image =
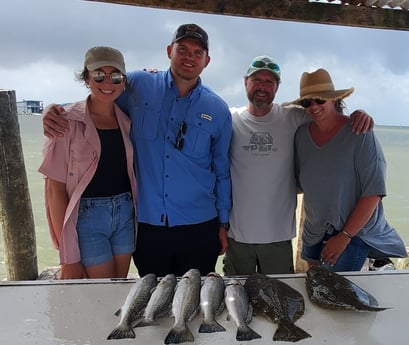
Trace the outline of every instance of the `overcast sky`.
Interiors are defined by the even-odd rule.
[[[128,70],[147,68],[167,69],[169,65],[166,49],[176,28],[183,23],[197,23],[209,33],[211,62],[202,75],[203,82],[224,98],[230,106],[240,106],[247,103],[243,85],[243,76],[252,58],[258,55],[270,55],[281,66],[282,80],[275,102],[280,103],[298,98],[300,76],[303,71],[312,71],[322,66],[330,72],[336,88],[355,87],[355,91],[346,101],[349,112],[360,107],[371,114],[379,125],[409,125],[409,31],[399,31],[356,28],[212,15],[92,2],[80,0],[1,0],[0,6],[0,89],[15,89],[17,101],[24,99],[42,100],[44,104],[72,102],[85,98],[88,90],[74,80],[74,72],[81,69],[85,52],[88,48],[98,45],[108,45],[120,49],[124,55]]]

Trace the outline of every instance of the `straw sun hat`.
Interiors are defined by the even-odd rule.
[[[311,73],[305,72],[302,74],[300,82],[300,97],[295,100],[290,102],[286,102],[287,105],[291,104],[295,104],[299,105],[303,99],[310,99],[337,100],[342,99],[351,95],[354,90],[354,88],[336,90],[329,74],[326,70],[321,68]]]

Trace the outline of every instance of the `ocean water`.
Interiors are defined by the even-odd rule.
[[[388,222],[398,230],[405,242],[409,247],[409,184],[407,180],[409,173],[409,127],[376,126],[375,132],[383,148],[388,165],[387,180],[388,195],[383,201]],[[36,231],[36,239],[39,273],[47,266],[54,266],[58,264],[58,256],[50,241],[44,208],[43,185],[43,179],[37,170],[41,162],[43,140],[41,116],[19,116],[20,132],[27,174]],[[0,231],[0,280],[6,279],[3,245]]]

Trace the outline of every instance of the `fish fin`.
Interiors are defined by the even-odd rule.
[[[164,344],[176,344],[186,342],[192,342],[194,341],[194,337],[189,328],[185,325],[184,327],[173,327],[169,332],[164,341]]]
[[[157,312],[156,317],[157,318],[161,318],[167,316],[171,316],[172,314],[172,305],[170,304],[168,304],[161,310]]]
[[[246,325],[244,325],[237,328],[236,339],[236,340],[241,341],[249,341],[249,340],[261,338],[261,336],[249,327]]]
[[[247,315],[245,321],[246,324],[249,324],[251,321],[253,317],[253,307],[251,303],[249,303],[248,308]]]
[[[210,322],[203,321],[199,328],[199,333],[207,333],[222,332],[227,330],[216,321],[214,320]]]
[[[121,314],[121,310],[123,308],[118,309],[114,314],[116,316],[120,316]]]
[[[224,310],[225,308],[225,303],[226,302],[222,301],[217,309],[215,313],[216,316],[220,315]]]
[[[107,338],[108,340],[113,339],[120,339],[131,338],[135,338],[135,334],[132,328],[128,327],[122,327],[118,326],[113,330]]]
[[[195,309],[192,313],[187,320],[188,321],[192,321],[197,315],[200,311],[200,306],[199,304],[198,308]]]
[[[140,327],[155,326],[159,325],[159,322],[153,319],[149,320],[145,319],[143,319],[134,325],[134,327]]]
[[[377,312],[386,310],[391,309],[393,309],[389,307],[385,307],[371,306],[365,305],[358,308],[356,308],[356,310],[361,311],[370,311]]]
[[[280,320],[278,324],[278,327],[273,337],[273,341],[285,341],[296,342],[303,339],[311,337],[312,336],[294,324],[286,320]]]

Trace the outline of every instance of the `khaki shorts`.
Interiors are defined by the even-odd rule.
[[[223,270],[225,275],[248,275],[256,273],[269,274],[283,274],[294,273],[292,241],[290,240],[265,244],[250,244],[238,242],[228,237],[228,247],[223,262]]]

